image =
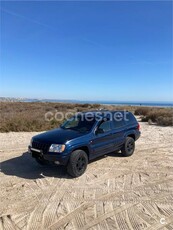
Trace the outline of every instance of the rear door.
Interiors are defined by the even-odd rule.
[[[122,116],[119,116],[117,112],[117,115],[113,117],[112,126],[113,126],[112,131],[112,138],[114,139],[115,149],[117,149],[122,146],[123,142],[124,144],[125,138],[126,124],[124,120],[124,116],[122,112]]]

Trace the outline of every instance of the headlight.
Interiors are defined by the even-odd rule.
[[[49,152],[59,152],[60,153],[64,151],[65,149],[65,145],[57,144],[52,144],[49,149]]]

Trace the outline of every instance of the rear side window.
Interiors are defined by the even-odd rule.
[[[127,114],[126,112],[126,116],[125,120],[126,118],[126,123],[131,123],[129,124],[136,123],[137,123],[136,119],[132,113],[128,112]]]
[[[113,129],[120,128],[124,126],[125,124],[123,119],[119,121],[115,120],[113,120]]]
[[[125,125],[124,118],[124,114],[122,112],[118,112],[113,114],[114,116],[113,115],[113,120],[112,125],[113,123],[113,129],[115,129],[123,127]]]

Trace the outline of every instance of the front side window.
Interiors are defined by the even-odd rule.
[[[99,131],[104,133],[110,131],[111,130],[111,126],[110,121],[104,121],[99,125],[98,129]]]

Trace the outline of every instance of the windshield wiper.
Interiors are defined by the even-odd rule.
[[[70,130],[77,130],[75,128],[71,127],[65,128],[67,127],[62,127],[63,129]]]

